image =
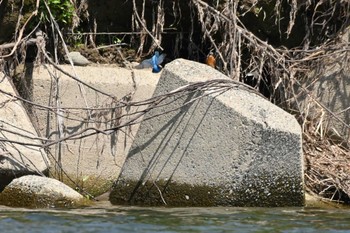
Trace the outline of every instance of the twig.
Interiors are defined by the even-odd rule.
[[[162,50],[164,50],[162,46],[161,46],[159,42],[152,34],[147,28],[147,27],[142,20],[139,15],[137,9],[136,5],[136,1],[134,0],[133,0],[133,4],[134,14],[139,22],[142,26],[143,28],[152,39],[153,41],[157,46],[159,48]]]
[[[27,25],[32,18],[32,17],[37,15],[39,6],[39,0],[37,0],[36,3],[36,10],[31,13],[31,14],[25,22],[20,30],[19,29],[18,37],[15,43],[12,47],[13,47],[10,53],[6,55],[0,55],[0,58],[7,58],[12,56],[17,49],[17,48],[19,45],[21,43],[24,31],[25,30]]]

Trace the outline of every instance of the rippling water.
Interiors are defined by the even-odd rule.
[[[350,210],[346,209],[289,208],[155,208],[121,207],[101,204],[93,207],[79,209],[61,210],[39,210],[19,209],[4,207],[0,207],[0,231],[13,233],[18,232],[75,232],[73,233],[86,232],[208,232],[212,233],[219,232],[335,232],[350,232]]]

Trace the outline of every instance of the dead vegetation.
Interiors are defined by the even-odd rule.
[[[84,109],[86,118],[75,120],[92,122],[91,112],[98,113],[104,111],[117,111],[112,124],[105,128],[90,127],[71,135],[61,135],[55,141],[48,140],[37,146],[50,147],[66,141],[98,134],[110,134],[136,123],[147,111],[165,104],[168,97],[196,91],[206,88],[216,89],[218,93],[226,88],[238,85],[242,82],[246,82],[265,95],[274,103],[296,116],[303,130],[305,163],[305,182],[309,191],[328,199],[336,201],[349,202],[350,157],[347,138],[341,137],[329,137],[332,126],[328,123],[330,118],[349,130],[349,122],[345,121],[325,104],[309,89],[321,76],[326,70],[325,64],[334,63],[338,64],[337,69],[346,70],[349,63],[349,39],[344,37],[348,33],[346,29],[349,23],[350,3],[336,0],[322,1],[310,0],[306,1],[286,0],[264,1],[253,0],[239,1],[229,0],[213,1],[192,0],[188,2],[192,20],[200,25],[203,44],[215,53],[218,69],[233,79],[232,83],[215,82],[194,84],[168,94],[140,102],[132,102],[132,92],[120,100],[88,85],[73,74],[67,74],[84,87],[108,96],[110,101],[106,106],[88,106]],[[165,0],[152,1],[154,10],[151,24],[146,21],[145,10],[146,1],[132,1],[133,11],[130,34],[137,45],[137,56],[149,54],[156,49],[162,49],[164,29],[166,25],[165,18]],[[23,35],[26,24],[38,12],[34,12],[23,25],[18,24],[15,40],[8,44],[0,45],[0,65],[5,72],[11,73],[26,55],[26,45],[33,40],[34,30],[27,35]],[[249,27],[244,19],[249,15],[259,21],[264,22],[276,31],[274,43],[270,42],[271,38],[263,36]],[[45,41],[37,40],[38,50],[36,64],[49,63],[58,69],[57,49],[50,55],[46,52]],[[62,118],[67,115],[59,113],[74,111],[64,106],[40,106],[20,97],[15,96],[35,108],[49,110],[57,115],[57,128],[62,127]],[[55,48],[61,46],[68,52],[64,37],[51,13],[50,15],[50,26],[54,36]],[[192,24],[191,30],[187,35],[189,54],[204,53],[193,40],[194,34],[199,33]],[[182,20],[180,0],[172,2],[173,26]],[[79,26],[79,18],[84,14],[83,7],[86,1],[72,1],[76,9],[75,27]],[[95,22],[87,34],[89,45],[96,47],[97,26]],[[133,106],[149,106],[143,110],[129,115],[123,115],[121,110]],[[179,54],[181,42],[186,35],[178,30],[173,54]],[[300,30],[302,35],[297,46],[289,42]],[[128,67],[129,60],[124,58],[123,63]],[[301,98],[307,98],[307,104],[300,102]],[[349,106],[344,106],[342,112],[347,112]]]

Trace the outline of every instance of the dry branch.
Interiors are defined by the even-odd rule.
[[[9,54],[3,55],[0,54],[0,59],[2,59],[10,57],[14,54],[22,40],[24,31],[25,30],[27,25],[33,17],[37,15],[39,6],[39,0],[37,0],[36,3],[36,10],[32,12],[32,13],[25,22],[22,26],[18,33],[17,39],[13,46],[11,46],[12,48],[11,52]]]

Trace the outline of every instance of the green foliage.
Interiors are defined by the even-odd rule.
[[[50,9],[51,13],[56,21],[60,26],[68,26],[72,24],[72,20],[75,12],[74,10],[74,6],[72,4],[69,0],[46,0],[47,4]],[[48,11],[43,1],[45,0],[41,0],[40,3],[40,11],[45,21],[50,21],[50,16]]]

